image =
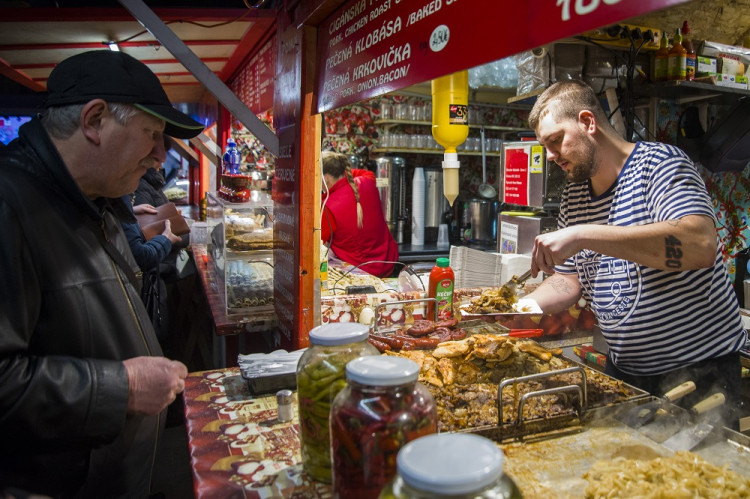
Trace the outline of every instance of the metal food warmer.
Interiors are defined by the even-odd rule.
[[[620,415],[648,403],[660,400],[644,391],[615,379],[572,360],[555,355],[547,365],[537,363],[539,371],[508,377],[502,375],[503,363],[515,362],[510,357],[499,362],[473,362],[489,372],[480,375],[481,383],[457,384],[450,390],[424,380],[425,365],[430,364],[422,356],[431,354],[420,350],[386,354],[411,357],[423,366],[420,379],[435,397],[438,406],[439,430],[475,433],[492,439],[505,451],[505,470],[521,489],[525,497],[585,497],[584,490],[587,483],[583,476],[595,462],[610,460],[618,456],[642,459],[674,455],[674,451],[664,446],[665,439],[697,419],[676,405],[664,403],[661,412],[652,424],[638,428],[629,426],[618,419]],[[717,424],[706,438],[691,451],[712,465],[726,468],[750,478],[750,437]],[[480,339],[494,335],[507,336],[511,331],[499,324],[479,320],[460,323],[467,333]],[[514,344],[534,345],[532,340],[519,338],[511,340]],[[393,331],[378,331],[376,326],[374,334],[393,334]],[[671,420],[680,422],[666,425]]]

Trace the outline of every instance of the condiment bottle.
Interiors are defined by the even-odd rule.
[[[654,54],[654,82],[660,82],[668,80],[668,63],[669,49],[668,38],[666,32],[662,32],[659,49]]]
[[[329,250],[328,246],[321,241],[319,250],[320,252],[320,276],[321,286],[320,284],[321,293],[326,293],[328,290],[328,254]]]
[[[435,401],[429,391],[417,380],[420,368],[416,362],[402,357],[378,356],[359,358],[348,363],[346,367],[347,386],[337,394],[332,406],[330,423],[331,449],[333,460],[333,488],[335,497],[365,499],[378,497],[381,490],[396,474],[396,462],[398,451],[409,442],[425,435],[437,432],[437,413]]]
[[[331,403],[340,390],[346,385],[345,374],[345,367],[348,362],[362,356],[379,355],[379,351],[367,341],[369,334],[369,327],[358,323],[336,323],[320,325],[309,332],[310,346],[301,356],[297,366],[298,411],[299,419],[301,454],[304,471],[315,480],[331,483],[331,469],[329,419]]]
[[[521,493],[511,479],[503,473],[503,453],[493,441],[479,435],[456,433],[441,433],[420,438],[408,444],[399,452],[397,460],[397,476],[381,491],[380,499],[432,499],[439,498],[464,499],[521,499]]]
[[[697,61],[696,52],[691,40],[688,36],[690,32],[688,21],[684,20],[682,27],[682,32],[683,38],[682,45],[686,52],[686,81],[694,81],[695,78]]]
[[[276,392],[277,408],[277,418],[279,422],[287,422],[293,420],[293,396],[291,390],[283,389]]]
[[[459,193],[459,170],[460,164],[457,153],[457,147],[466,141],[469,132],[468,119],[468,70],[464,70],[436,78],[431,83],[432,135],[436,142],[444,148],[444,158],[442,162],[443,180],[443,192],[451,207]]]
[[[432,269],[429,276],[428,297],[435,298],[435,302],[428,302],[426,319],[431,320],[435,318],[435,308],[437,308],[437,320],[451,319],[453,315],[453,295],[455,278],[453,270],[449,265],[450,259],[442,257],[436,259],[436,264]]]
[[[671,49],[670,50],[668,58],[668,66],[669,80],[685,80],[686,76],[686,51],[682,44],[682,37],[680,32],[680,28],[677,28]]]

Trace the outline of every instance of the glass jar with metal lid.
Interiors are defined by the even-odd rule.
[[[379,355],[378,350],[368,342],[369,327],[358,323],[335,323],[318,326],[309,332],[310,346],[301,356],[297,366],[296,376],[297,380],[301,452],[303,468],[310,477],[319,481],[331,483],[331,470],[329,420],[331,403],[339,391],[346,385],[345,374],[345,366],[351,360],[364,356]]]
[[[417,380],[420,368],[416,362],[402,357],[380,356],[359,358],[348,363],[346,367],[347,386],[335,397],[331,411],[331,449],[333,460],[333,488],[335,497],[355,497],[359,499],[377,498],[384,485],[396,475],[396,460],[399,449],[412,440],[437,431],[437,414],[435,402],[429,391]]]
[[[503,473],[503,453],[493,441],[479,435],[456,433],[445,433],[425,436],[407,444],[398,454],[397,465],[398,475],[381,491],[380,499],[433,499],[437,498],[468,499],[522,499],[520,491],[510,478]]]

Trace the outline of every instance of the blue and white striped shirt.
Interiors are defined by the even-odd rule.
[[[667,271],[652,268],[587,250],[580,251],[555,270],[562,274],[577,273],[585,298],[591,305],[610,350],[611,356],[618,368],[633,375],[650,375],[659,374],[706,359],[739,351],[746,341],[738,304],[718,248],[714,266],[710,268],[685,271]],[[592,197],[589,182],[569,183],[564,190],[558,221],[559,228],[581,224],[604,224],[622,226],[635,226],[675,219],[694,214],[705,215],[715,219],[712,203],[697,169],[682,150],[666,144],[639,142],[625,164],[615,184],[601,196]],[[691,250],[677,246],[683,252]]]

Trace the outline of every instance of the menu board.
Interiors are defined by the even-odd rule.
[[[233,80],[231,81],[230,88],[253,113],[259,114],[272,108],[274,95],[274,79],[276,68],[276,37],[274,36],[265,43],[248,61]]]
[[[492,0],[349,0],[320,25],[318,31],[318,60],[322,63],[317,84],[319,112],[356,102],[461,70],[499,59],[570,36],[651,11],[682,3],[688,0],[543,0],[504,2]]]
[[[301,105],[301,91],[300,78],[301,58],[300,51],[296,49],[301,45],[301,35],[299,30],[290,28],[279,34],[279,48],[278,71],[284,83],[277,86],[274,104],[274,122],[278,129],[277,134],[279,138],[279,154],[275,162],[275,177],[272,186],[272,198],[274,202],[274,294],[275,308],[278,315],[282,347],[288,349],[297,349],[304,346],[299,343],[306,340],[297,334],[299,281],[297,277],[299,262],[299,212],[297,186],[299,181],[300,161],[298,144],[299,126],[295,121]]]

